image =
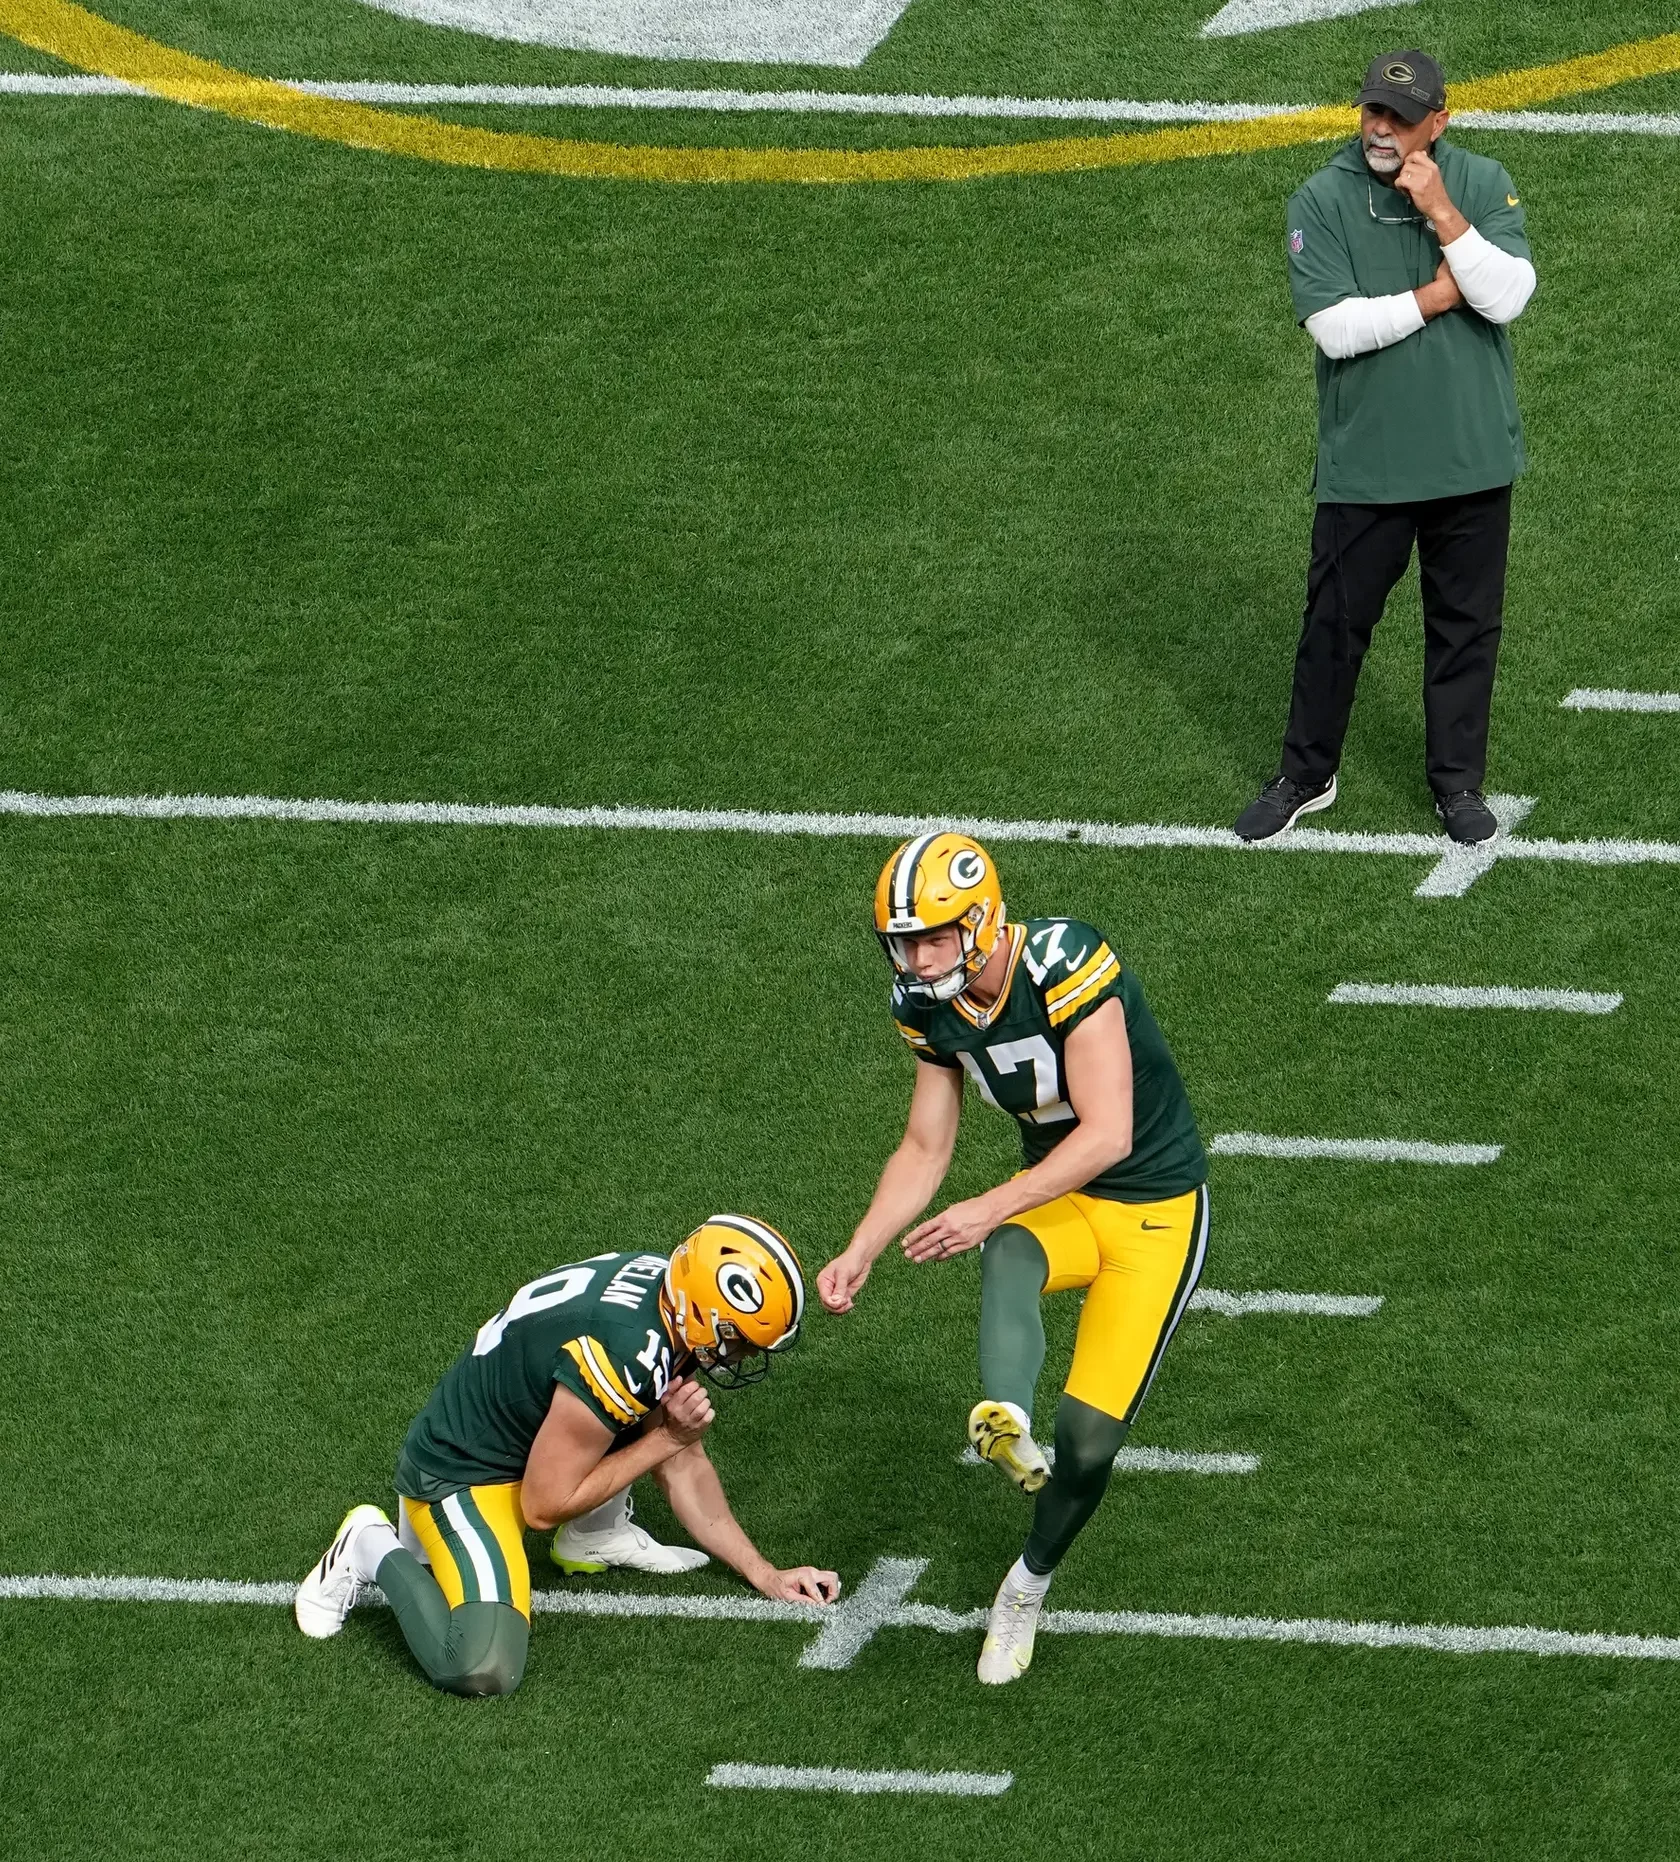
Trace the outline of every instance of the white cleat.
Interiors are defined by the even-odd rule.
[[[983,1400],[971,1409],[967,1425],[969,1440],[981,1458],[998,1466],[1026,1495],[1038,1493],[1050,1477],[1050,1467],[1043,1451],[1032,1438],[1028,1416],[1014,1403]]]
[[[982,1685],[1005,1685],[1024,1675],[1032,1663],[1038,1618],[1044,1602],[1044,1592],[1028,1592],[1014,1581],[1013,1570],[1003,1581],[988,1617],[987,1630],[976,1672]]]
[[[294,1614],[300,1631],[314,1639],[327,1639],[340,1632],[362,1586],[353,1557],[356,1538],[364,1528],[378,1523],[390,1530],[390,1518],[378,1507],[365,1504],[354,1507],[345,1517],[331,1546],[299,1586],[294,1599]]]
[[[663,1545],[634,1523],[627,1491],[594,1511],[568,1522],[556,1533],[549,1552],[552,1562],[568,1576],[597,1574],[613,1568],[658,1575],[679,1575],[695,1571],[709,1563],[708,1555],[694,1548]]]

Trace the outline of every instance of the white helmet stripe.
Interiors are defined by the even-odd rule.
[[[901,856],[893,878],[893,903],[895,917],[909,916],[913,907],[915,875],[922,855],[930,843],[943,830],[935,830],[911,842]]]
[[[775,1231],[751,1218],[732,1214],[711,1216],[708,1223],[734,1229],[760,1242],[772,1255],[786,1274],[794,1294],[794,1310],[793,1325],[796,1329],[802,1320],[805,1296],[802,1274],[789,1248]]]

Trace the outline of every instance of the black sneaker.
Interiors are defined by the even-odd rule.
[[[1460,844],[1476,844],[1492,839],[1498,830],[1498,822],[1479,789],[1466,789],[1435,797],[1435,807],[1450,839]]]
[[[1330,808],[1337,796],[1337,777],[1333,773],[1327,783],[1317,787],[1280,775],[1267,784],[1253,803],[1240,815],[1235,824],[1235,833],[1246,841],[1253,842],[1268,839],[1290,828],[1300,816]]]

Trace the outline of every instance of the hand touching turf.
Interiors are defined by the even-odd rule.
[[[840,1595],[841,1582],[837,1574],[807,1565],[784,1570],[771,1569],[754,1583],[765,1597],[780,1601],[830,1604]]]

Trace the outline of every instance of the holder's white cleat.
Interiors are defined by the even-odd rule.
[[[568,1576],[597,1574],[616,1567],[655,1575],[682,1575],[709,1564],[708,1555],[694,1548],[663,1545],[634,1523],[628,1489],[600,1507],[567,1523],[555,1534],[550,1551],[551,1561]]]
[[[982,1685],[1005,1685],[1024,1675],[1032,1663],[1038,1618],[1044,1602],[1044,1590],[1028,1591],[1017,1584],[1013,1568],[1001,1584],[988,1617],[987,1630],[976,1672]]]
[[[339,1633],[357,1597],[362,1581],[357,1574],[353,1555],[356,1538],[364,1528],[377,1523],[391,1529],[389,1517],[377,1506],[363,1504],[352,1508],[341,1523],[340,1529],[323,1557],[300,1584],[294,1598],[294,1614],[300,1631],[314,1639],[327,1639]]]
[[[971,1409],[967,1425],[968,1438],[981,1458],[998,1466],[1025,1495],[1038,1493],[1050,1478],[1050,1467],[1043,1451],[1032,1438],[1028,1416],[1016,1404],[983,1399]]]

